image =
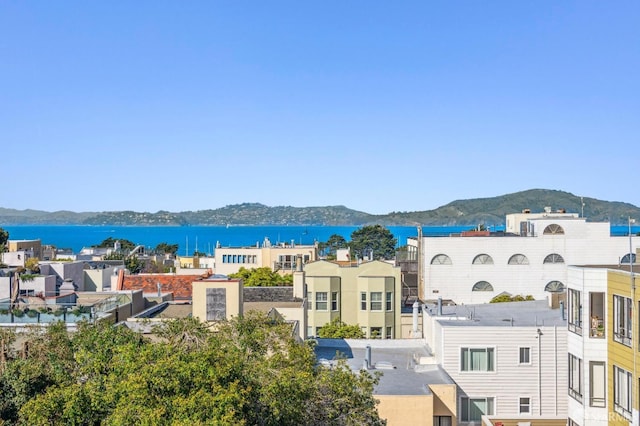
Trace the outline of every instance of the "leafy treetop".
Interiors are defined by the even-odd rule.
[[[187,425],[227,424],[242,425],[384,425],[379,417],[372,391],[379,378],[364,370],[354,374],[343,361],[331,369],[317,366],[312,345],[295,342],[290,325],[270,319],[264,313],[248,312],[246,316],[219,323],[214,331],[192,318],[168,322],[157,334],[158,338],[150,340],[125,327],[115,327],[105,322],[96,324],[80,323],[76,332],[70,334],[63,323],[55,323],[41,332],[34,332],[23,337],[28,343],[28,350],[21,354],[10,350],[0,365],[0,417],[5,425],[112,425],[129,424],[162,425],[176,424]],[[5,344],[15,341],[15,333],[0,329],[0,340]]]
[[[122,250],[132,250],[138,245],[133,242],[129,240],[125,239],[120,239],[109,237],[100,243],[91,247],[106,248],[114,248],[115,243],[119,241]]]
[[[323,338],[364,338],[365,336],[362,330],[359,325],[349,325],[343,322],[338,318],[334,318],[331,322],[321,327],[318,333],[318,337]]]
[[[165,242],[161,242],[155,248],[156,253],[176,254],[178,250],[178,244],[169,244]]]
[[[335,259],[337,250],[343,248],[347,248],[348,244],[344,237],[340,235],[336,234],[332,234],[326,242],[322,242],[318,244],[318,251],[329,258]]]
[[[3,252],[9,239],[9,232],[5,230],[2,228],[0,228],[0,252]]]
[[[502,294],[496,296],[490,300],[490,303],[514,302],[526,301],[530,301],[535,300],[533,296],[531,295],[524,296],[522,295],[518,295],[512,296],[508,294]]]
[[[289,274],[281,275],[273,271],[268,267],[264,267],[247,269],[243,267],[240,267],[239,271],[228,275],[229,278],[239,279],[243,279],[243,285],[247,287],[262,286],[260,287],[273,286],[288,286],[293,284],[293,275]]]
[[[395,249],[397,240],[389,230],[381,225],[377,224],[375,225],[365,226],[352,232],[350,246],[358,258],[363,258],[371,254],[374,259],[393,259],[395,255]]]

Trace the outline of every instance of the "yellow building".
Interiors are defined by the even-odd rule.
[[[317,261],[305,265],[303,275],[294,274],[294,292],[303,293],[306,284],[306,297],[308,301],[308,336],[315,336],[321,327],[335,319],[350,325],[359,325],[367,338],[393,339],[402,337],[401,312],[401,269],[383,261],[366,262],[359,265],[346,265],[325,261]]]
[[[629,271],[628,265],[624,265],[619,270],[609,269],[607,276],[607,304],[606,329],[612,331],[607,334],[607,404],[609,408],[608,425],[628,425],[634,419],[638,420],[638,391],[640,362],[638,324],[638,313],[633,312],[633,306],[640,306],[640,294],[635,287],[637,281],[635,275]]]

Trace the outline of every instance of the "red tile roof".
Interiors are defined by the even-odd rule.
[[[158,289],[157,283],[160,283],[162,293],[172,292],[175,300],[191,300],[192,296],[192,282],[197,281],[205,280],[208,276],[199,275],[143,274],[137,275],[125,275],[122,290],[138,290],[142,289],[144,293],[157,293]]]

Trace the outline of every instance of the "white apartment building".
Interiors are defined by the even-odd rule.
[[[571,420],[579,425],[608,426],[609,410],[606,402],[608,347],[606,328],[607,292],[608,271],[606,267],[569,267],[567,284],[568,350],[569,366],[568,397],[568,415]]]
[[[561,292],[566,288],[568,265],[628,263],[630,257],[629,238],[610,235],[610,224],[606,222],[590,222],[576,215],[562,212],[553,213],[549,211],[541,214],[520,213],[506,216],[507,229],[518,233],[502,232],[498,233],[472,232],[452,235],[448,237],[423,236],[419,262],[423,265],[424,300],[432,300],[437,298],[450,299],[457,303],[485,303],[501,293],[531,295],[536,299],[545,299],[551,292]],[[417,239],[409,239],[408,244],[411,249],[419,251]],[[633,237],[633,253],[638,244],[638,237]]]
[[[424,316],[424,327],[425,339],[435,358],[434,362],[440,365],[459,387],[457,405],[458,425],[480,425],[483,414],[498,419],[513,419],[523,423],[546,419],[567,419],[567,326],[560,309],[551,309],[546,301],[530,301],[472,305],[443,306],[441,315],[436,307],[426,310]]]
[[[262,244],[256,242],[256,246],[246,247],[216,247],[214,255],[215,273],[218,274],[227,275],[238,272],[241,267],[247,269],[268,267],[275,271],[282,273],[293,273],[296,269],[296,262],[299,257],[304,265],[317,259],[317,247],[314,245],[298,245],[294,242],[288,243],[272,244],[267,237]]]

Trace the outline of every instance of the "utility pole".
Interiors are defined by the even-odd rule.
[[[417,227],[418,235],[417,253],[418,263],[418,300],[424,300],[426,299],[424,283],[424,266],[423,255],[424,257],[423,248],[423,237],[422,228],[420,225]]]

